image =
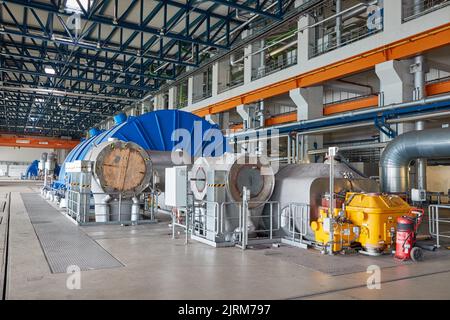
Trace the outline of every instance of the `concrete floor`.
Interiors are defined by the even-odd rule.
[[[52,274],[20,196],[20,192],[36,192],[36,184],[28,182],[12,182],[0,181],[0,192],[12,192],[11,204],[9,252],[6,299],[13,299],[450,299],[450,259],[428,261],[382,269],[381,274],[381,289],[368,289],[366,283],[369,275],[365,272],[333,276],[303,267],[273,255],[263,255],[260,250],[241,250],[237,248],[225,248],[217,249],[192,241],[186,246],[183,239],[171,239],[167,220],[154,225],[142,225],[134,227],[106,226],[83,226],[83,230],[125,266],[117,268],[81,272],[81,290],[70,290],[66,288],[67,274]],[[291,248],[294,253],[301,249]]]

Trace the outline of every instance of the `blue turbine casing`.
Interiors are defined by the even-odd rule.
[[[175,134],[172,140],[173,133],[177,129],[182,129],[183,132],[190,135],[190,141],[184,143],[190,147],[182,149],[191,156],[202,156],[204,151],[214,149],[211,154],[206,154],[206,156],[219,156],[227,151],[227,144],[226,140],[220,131],[210,129],[218,129],[217,125],[212,124],[200,117],[188,112],[177,110],[158,110],[135,117],[131,116],[127,119],[119,119],[123,121],[110,129],[102,132],[81,142],[69,153],[61,167],[59,176],[59,180],[54,183],[53,187],[59,189],[65,187],[65,163],[84,159],[92,147],[106,141],[110,138],[116,138],[123,141],[130,141],[136,143],[146,150],[165,151],[173,151],[174,149],[183,138],[178,138]],[[214,133],[213,138],[210,133]]]

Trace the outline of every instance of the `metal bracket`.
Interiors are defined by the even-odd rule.
[[[391,128],[389,124],[384,120],[387,120],[383,117],[379,118],[377,116],[374,120],[374,124],[379,130],[385,134],[390,138],[394,138],[397,136],[397,132]]]

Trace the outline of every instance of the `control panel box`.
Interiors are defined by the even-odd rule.
[[[187,166],[175,166],[177,167],[165,168],[165,205],[175,207],[187,207]]]
[[[426,190],[420,189],[413,189],[415,188],[411,189],[411,200],[417,202],[425,202],[426,200]]]

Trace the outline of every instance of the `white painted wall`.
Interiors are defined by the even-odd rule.
[[[42,153],[47,152],[47,153],[55,151],[53,149],[35,148],[1,147],[0,145],[0,161],[6,161],[15,162],[13,161],[22,162],[31,162],[35,160],[40,159]]]
[[[450,166],[427,166],[427,190],[435,192],[444,192],[446,195],[450,187]]]

